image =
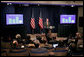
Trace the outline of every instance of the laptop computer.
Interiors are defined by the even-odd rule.
[[[53,46],[55,49],[58,45],[59,44],[53,44]]]

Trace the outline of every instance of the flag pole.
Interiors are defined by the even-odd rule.
[[[34,18],[34,14],[33,9],[32,7],[32,18]],[[32,34],[34,34],[34,29],[32,29]]]
[[[40,10],[40,19],[42,17],[41,14],[41,7]],[[40,29],[40,34],[41,32],[41,27]]]
[[[32,29],[32,34],[34,34],[34,29]]]

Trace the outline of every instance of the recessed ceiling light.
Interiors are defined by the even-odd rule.
[[[29,6],[29,4],[24,4],[24,6]]]
[[[40,6],[39,3],[38,6]]]
[[[11,5],[13,3],[8,3]]]
[[[6,4],[9,5],[9,3]]]
[[[11,5],[13,3],[7,3],[7,5]]]
[[[74,5],[71,5],[71,7],[74,7]]]

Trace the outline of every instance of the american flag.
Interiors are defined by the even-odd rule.
[[[39,17],[39,23],[40,29],[43,29],[43,22],[42,18]]]
[[[32,29],[35,29],[35,19],[33,18],[31,18],[31,24],[30,22]]]

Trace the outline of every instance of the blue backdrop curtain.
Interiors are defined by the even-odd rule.
[[[35,24],[36,26],[35,33],[40,33],[40,29],[38,23],[38,22],[40,15],[40,9],[42,13],[42,18],[44,23],[46,20],[46,18],[48,18],[50,22],[51,27],[52,26],[56,26],[55,27],[52,31],[52,32],[57,33],[60,31],[58,27],[62,28],[64,27],[62,26],[65,26],[60,24],[60,15],[63,14],[75,14],[76,16],[76,20],[77,18],[78,7],[77,9],[77,7],[73,7],[73,8],[69,6],[63,7],[59,6],[47,5],[36,6],[38,5],[23,6],[15,5],[11,5],[7,6],[9,5],[3,5],[5,6],[1,6],[1,15],[2,13],[1,18],[2,29],[4,32],[5,33],[8,31],[10,31],[10,35],[13,31],[16,35],[16,33],[22,33],[23,36],[23,34],[32,33],[31,26],[30,27],[30,22],[32,15],[32,8],[34,11]],[[6,23],[6,18],[5,14],[9,14],[7,13],[18,14],[23,14],[24,20],[24,24],[22,25],[15,25],[7,26]],[[77,32],[77,19],[76,22],[76,24],[68,25],[66,25],[72,28],[69,28],[73,30],[70,31],[68,28],[68,32],[73,33]],[[43,32],[45,32],[45,29],[43,29]],[[61,25],[61,27],[59,26]]]

